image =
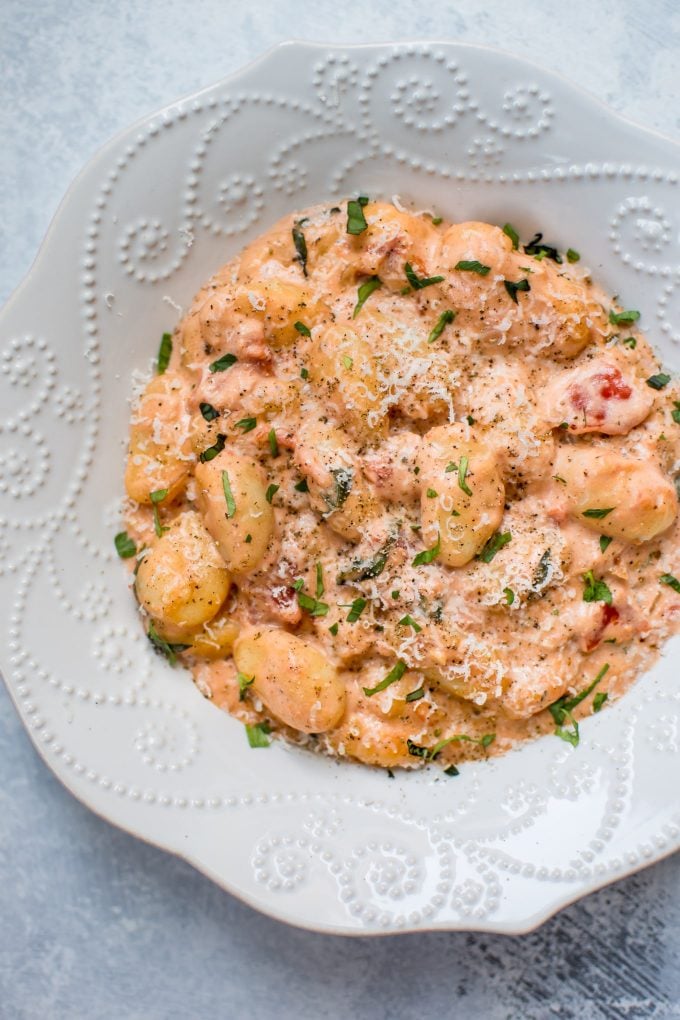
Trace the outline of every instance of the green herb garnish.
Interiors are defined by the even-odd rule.
[[[316,576],[316,586],[315,593],[317,598],[321,598],[324,594],[325,591],[323,577],[323,565],[319,562],[315,566]]]
[[[456,312],[451,310],[445,310],[439,317],[434,327],[431,331],[428,337],[428,343],[432,343],[438,339],[447,325],[452,323],[455,318]]]
[[[361,200],[350,200],[347,204],[347,222],[346,233],[357,236],[367,229],[368,225],[364,215],[363,206],[367,203],[362,203]]]
[[[580,738],[578,722],[573,718],[573,711],[594,689],[602,680],[610,668],[608,662],[601,669],[592,683],[579,694],[573,697],[563,696],[548,707],[556,726],[555,735],[575,747],[579,744]],[[572,729],[564,728],[564,722],[570,722]]]
[[[609,695],[608,692],[598,692],[594,695],[593,702],[593,712],[598,713],[602,708],[604,704],[608,699]]]
[[[137,548],[135,542],[130,537],[126,531],[122,531],[115,535],[114,542],[117,553],[121,559],[125,559],[133,557],[137,553]]]
[[[432,285],[440,283],[444,280],[444,276],[425,277],[419,278],[413,269],[411,263],[406,262],[404,269],[408,282],[413,290],[420,290]]]
[[[215,409],[210,403],[205,402],[201,402],[199,406],[202,417],[208,422],[215,420],[219,416],[220,412]]]
[[[273,497],[280,487],[278,484],[271,483],[266,490],[265,497],[268,503],[272,504]]]
[[[519,235],[515,228],[509,223],[506,223],[502,229],[503,233],[511,239],[513,250],[517,250],[519,245]]]
[[[235,427],[241,429],[244,434],[256,428],[257,424],[257,419],[254,417],[246,417],[235,423]]]
[[[660,583],[669,586],[672,590],[678,594],[680,594],[680,581],[672,574],[667,573],[660,576]]]
[[[311,337],[311,331],[302,321],[297,321],[293,324],[297,332],[306,337]]]
[[[419,700],[423,698],[425,693],[423,685],[417,689],[413,691],[406,695],[405,700],[407,702],[413,702]]]
[[[617,313],[613,309],[609,311],[609,320],[610,324],[615,325],[627,324],[635,322],[640,319],[640,312],[636,310],[627,310]]]
[[[515,593],[511,588],[507,587],[503,589],[503,593],[505,596],[507,605],[513,605],[515,598]]]
[[[307,380],[309,376],[309,372],[308,372],[307,368],[303,367],[300,371],[300,376],[303,380]]]
[[[604,553],[612,541],[612,537],[604,535],[601,535],[599,539],[599,544],[601,552]]]
[[[309,491],[308,483],[306,478],[302,478],[299,482],[295,484],[294,488],[296,491],[305,493]]]
[[[603,580],[595,578],[592,570],[583,575],[584,586],[583,601],[588,602],[592,602],[601,601],[609,605],[612,605],[612,593],[608,586]]]
[[[415,556],[412,562],[412,567],[429,564],[433,562],[439,554],[441,547],[441,537],[438,533],[437,542],[433,547],[422,551]]]
[[[334,636],[337,636],[339,628],[338,622],[336,622],[333,624],[328,628],[330,633]]]
[[[223,490],[227,509],[226,514],[227,518],[232,518],[235,514],[236,510],[236,506],[231,487],[229,476],[227,470],[222,470],[221,474]]]
[[[157,359],[157,374],[164,374],[169,364],[173,349],[172,335],[167,332],[163,332],[160,344]]]
[[[399,659],[387,676],[373,688],[363,688],[364,694],[369,697],[385,689],[400,679],[408,669],[407,665],[403,660]]]
[[[252,725],[245,724],[246,735],[250,748],[265,748],[270,746],[271,742],[269,735],[271,731],[269,727],[266,723]]]
[[[458,468],[458,484],[460,489],[469,496],[472,496],[472,491],[467,484],[466,479],[468,472],[469,461],[467,456],[461,456]]]
[[[580,253],[572,248],[567,248],[566,255],[568,263],[572,264],[580,261]]]
[[[211,461],[213,459],[224,449],[226,441],[226,436],[222,434],[218,434],[215,444],[204,451],[199,455],[199,460],[203,463]]]
[[[582,515],[587,518],[596,519],[602,519],[609,515],[616,508],[603,508],[601,509],[595,508],[584,510]]]
[[[561,265],[563,261],[561,256],[556,248],[542,243],[543,234],[537,232],[528,245],[524,245],[524,252],[537,258],[539,261],[546,257]]]
[[[209,369],[211,373],[221,372],[226,370],[236,363],[238,359],[233,353],[227,353],[209,365]]]
[[[161,524],[158,506],[168,495],[168,489],[161,489],[150,493],[149,496],[153,506],[153,512],[154,528],[156,535],[160,538],[164,532],[168,530],[167,528],[162,526]]]
[[[419,633],[422,629],[420,625],[414,620],[410,614],[407,614],[398,621],[398,625],[403,626],[409,626],[413,629],[415,633]]]
[[[239,701],[244,701],[247,689],[254,683],[254,676],[250,677],[238,671],[237,676],[237,680],[239,688]]]
[[[277,439],[276,432],[272,427],[268,434],[268,441],[270,449],[271,455],[274,458],[278,457],[280,452]]]
[[[172,643],[168,642],[159,635],[152,621],[147,629],[147,636],[155,650],[166,657],[170,665],[174,666],[177,661],[177,654],[182,652],[190,648],[189,644]]]
[[[473,272],[481,276],[486,276],[490,272],[491,267],[483,264],[476,260],[462,260],[458,262],[454,268],[457,270]]]
[[[670,375],[664,373],[660,373],[649,377],[646,381],[647,385],[657,391],[664,389],[670,381],[671,379]]]
[[[527,292],[531,289],[528,279],[523,279],[517,282],[513,282],[508,280],[504,280],[504,286],[507,292],[514,303],[518,304],[517,292]]]
[[[307,278],[307,261],[308,255],[305,237],[300,225],[304,221],[298,221],[292,229],[292,236],[297,256],[296,256],[301,265],[303,275]]]
[[[358,299],[353,312],[352,319],[357,317],[366,301],[371,294],[382,286],[382,282],[378,276],[373,276],[359,286],[357,294]]]
[[[623,345],[631,349],[635,349],[637,345],[637,341],[635,337],[629,336],[622,341]]]
[[[497,531],[486,543],[479,554],[479,559],[483,562],[490,563],[501,549],[511,541],[512,537],[510,532],[502,533]]]
[[[298,586],[304,583],[300,580],[292,587],[296,587],[298,605],[304,610],[308,612],[313,617],[318,617],[327,615],[329,611],[329,605],[302,592]]]
[[[359,619],[367,604],[367,600],[363,598],[359,597],[352,602],[350,610],[347,616],[347,622],[354,623]]]

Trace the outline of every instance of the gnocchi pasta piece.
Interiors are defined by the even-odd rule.
[[[309,363],[309,379],[322,400],[334,408],[340,420],[345,419],[354,433],[361,437],[377,438],[385,434],[387,407],[377,374],[377,364],[371,344],[350,325],[333,324],[316,337]]]
[[[617,364],[611,359],[600,358],[595,361],[562,373],[546,387],[542,398],[545,420],[553,427],[567,425],[569,432],[575,434],[598,432],[608,435],[625,435],[648,416],[654,404],[653,390],[638,383],[630,373],[621,371]]]
[[[272,277],[254,279],[237,290],[235,298],[235,308],[243,314],[253,317],[262,322],[266,339],[274,348],[291,344],[300,338],[300,334],[295,327],[296,322],[301,321],[310,329],[323,319],[328,313],[328,308],[322,300],[314,297],[312,291],[301,282]]]
[[[364,208],[364,215],[368,225],[364,231],[352,238],[350,245],[353,250],[356,272],[369,275],[379,275],[385,285],[400,289],[406,284],[405,263],[409,261],[418,276],[428,276],[433,268],[439,241],[438,233],[429,220],[398,209],[390,203],[370,202]]]
[[[228,594],[231,580],[229,572],[199,514],[194,511],[188,511],[178,516],[169,529],[159,539],[139,565],[135,584],[137,596],[141,605],[160,627],[166,639],[171,640],[192,633],[214,618],[220,610]]]
[[[253,571],[263,559],[273,533],[274,515],[272,507],[266,498],[266,480],[262,468],[252,459],[227,447],[212,460],[196,465],[197,502],[208,530],[214,539],[229,570],[239,576]]]
[[[236,638],[233,654],[238,670],[245,675],[253,678],[252,689],[274,715],[284,723],[303,733],[322,733],[333,728],[340,721],[345,709],[345,687],[334,666],[312,642],[277,628],[250,628]]]
[[[419,476],[421,487],[421,520],[423,535],[427,541],[437,536],[440,545],[438,559],[450,567],[458,567],[468,563],[482,548],[501,523],[504,504],[504,486],[495,453],[485,446],[475,432],[460,424],[436,426],[425,434],[418,456]]]
[[[677,498],[673,484],[655,465],[637,460],[602,448],[565,445],[558,450],[554,473],[565,481],[559,486],[563,505],[567,512],[585,526],[601,534],[633,544],[643,543],[666,531],[674,521],[677,513]]]
[[[220,612],[218,616],[205,623],[201,631],[193,636],[191,642],[191,652],[203,659],[211,660],[220,659],[230,654],[239,631],[237,623],[227,614]]]
[[[132,420],[125,476],[127,496],[139,503],[147,505],[152,503],[151,494],[160,490],[168,490],[163,502],[170,503],[183,492],[193,459],[191,444],[191,419],[186,407],[187,389],[185,381],[175,373],[169,371],[153,378],[146,387]]]
[[[315,510],[322,515],[329,528],[352,542],[358,541],[369,522],[381,514],[382,507],[362,473],[357,462],[346,449],[346,441],[341,430],[318,422],[311,422],[302,426],[296,442],[294,456],[295,462],[307,481],[310,503]]]

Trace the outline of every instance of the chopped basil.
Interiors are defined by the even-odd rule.
[[[415,633],[419,633],[422,629],[420,625],[408,614],[407,614],[398,621],[398,625],[404,626],[408,626],[412,627]]]
[[[350,610],[347,616],[347,622],[354,623],[359,619],[367,604],[367,600],[361,597],[358,597],[352,602]]]
[[[364,202],[353,200],[347,202],[347,222],[346,233],[357,236],[367,229],[368,225],[363,210]]]
[[[280,452],[277,439],[276,432],[272,427],[268,434],[268,441],[270,449],[271,455],[274,458],[278,457]]]
[[[472,491],[467,484],[466,479],[468,471],[468,460],[467,456],[461,456],[458,468],[458,484],[460,489],[469,496],[472,496]]]
[[[430,488],[426,489],[426,494],[428,498],[435,498],[439,495],[438,494],[434,489]]]
[[[473,272],[481,276],[486,276],[490,272],[491,267],[483,264],[476,260],[462,260],[458,262],[454,268],[457,270]]]
[[[612,593],[608,586],[603,580],[595,578],[592,570],[583,575],[584,586],[583,601],[588,602],[592,602],[601,601],[609,605],[612,605]]]
[[[324,495],[324,500],[329,508],[329,512],[323,516],[328,516],[342,507],[346,501],[352,489],[354,477],[352,469],[344,468],[337,468],[330,471],[334,479],[335,487],[334,494]]]
[[[440,283],[444,280],[444,276],[425,277],[419,278],[413,269],[411,263],[405,263],[405,274],[412,290],[419,290],[432,285]]]
[[[546,257],[560,264],[564,261],[558,251],[555,247],[541,243],[543,234],[537,232],[528,245],[524,245],[524,252],[537,258],[539,261]]]
[[[407,747],[410,754],[431,761],[435,759],[445,747],[454,742],[468,742],[479,745],[485,749],[489,747],[496,739],[496,733],[488,733],[479,738],[475,738],[465,734],[455,735],[451,737],[442,739],[431,748],[426,748],[415,744],[409,739],[407,739]]]
[[[637,345],[637,341],[635,337],[629,336],[622,341],[623,345],[631,349],[635,349]]]
[[[296,252],[297,259],[300,263],[304,277],[307,277],[307,259],[308,255],[305,237],[300,225],[304,221],[298,221],[292,229],[292,236]]]
[[[238,361],[237,357],[231,353],[227,353],[209,365],[209,369],[211,373],[221,372],[226,370]]]
[[[504,286],[507,292],[514,303],[518,304],[517,292],[527,292],[531,289],[528,279],[523,279],[517,282],[513,282],[508,280],[504,280]]]
[[[398,590],[393,590],[391,593],[391,597],[395,600],[399,599],[400,595],[400,591]]]
[[[396,540],[396,535],[391,535],[374,556],[369,559],[355,561],[350,568],[340,572],[337,577],[338,583],[343,584],[348,580],[357,581],[372,579],[380,575],[384,569],[390,552]]]
[[[425,693],[424,688],[422,686],[417,689],[413,691],[406,695],[405,700],[407,702],[413,702],[419,700],[423,698]]]
[[[177,661],[177,653],[180,653],[190,648],[190,644],[169,643],[159,635],[153,623],[150,621],[147,633],[148,638],[155,650],[167,658],[170,665],[174,666]]]
[[[309,372],[308,372],[307,368],[303,367],[300,371],[300,376],[303,380],[307,380],[309,376]]]
[[[509,223],[506,223],[502,229],[504,234],[510,238],[514,250],[517,250],[519,245],[519,235],[515,228]]]
[[[507,587],[503,589],[503,593],[505,596],[507,605],[513,605],[515,598],[515,593],[511,588]]]
[[[568,263],[572,264],[580,261],[580,253],[572,248],[567,248],[566,255]]]
[[[432,343],[437,340],[442,333],[447,324],[451,324],[454,320],[456,312],[451,310],[445,310],[439,317],[436,324],[429,334],[427,343]]]
[[[431,220],[432,224],[436,226],[440,225],[443,221],[443,217],[439,216],[435,216],[431,218]]]
[[[674,408],[671,413],[672,418],[675,423],[680,425],[680,401],[673,401]]]
[[[483,562],[490,563],[501,549],[511,541],[512,537],[510,532],[502,533],[497,531],[486,543],[479,554],[479,559]]]
[[[663,373],[659,373],[650,377],[646,380],[646,384],[650,387],[658,391],[664,389],[670,381],[671,379],[670,375]]]
[[[567,481],[562,476],[556,475],[552,477],[554,478],[554,480],[562,484],[567,485]]]
[[[122,531],[115,535],[114,542],[117,553],[121,559],[125,559],[130,558],[136,555],[137,549],[135,542],[130,537],[126,531]]]
[[[315,593],[317,598],[321,598],[323,596],[325,591],[323,579],[323,565],[319,562],[315,566],[316,574],[316,586]]]
[[[593,712],[598,713],[602,708],[604,704],[608,699],[609,695],[608,692],[598,692],[594,695],[593,702]]]
[[[350,370],[353,365],[353,359],[347,355],[343,355],[342,358],[343,365],[346,370]]]
[[[606,508],[598,509],[594,508],[583,511],[583,516],[587,518],[596,519],[602,519],[609,515],[615,508]]]
[[[241,429],[244,434],[256,428],[257,424],[257,419],[254,417],[246,417],[235,423],[235,427]]]
[[[600,550],[604,553],[612,541],[612,537],[604,535],[600,535],[599,542]]]
[[[199,460],[203,463],[211,461],[213,459],[224,449],[226,441],[226,436],[222,434],[218,434],[217,439],[214,445],[208,448],[199,455]]]
[[[573,718],[572,711],[589,695],[605,676],[611,666],[607,663],[601,669],[592,683],[579,694],[572,697],[564,695],[548,707],[556,726],[555,735],[574,747],[578,746],[580,739],[578,722]],[[564,728],[564,722],[570,722],[572,729]]]
[[[625,310],[619,313],[615,312],[613,309],[609,311],[609,320],[610,324],[615,325],[627,324],[635,322],[640,319],[640,312],[636,310]]]
[[[476,420],[472,417],[473,416],[468,414],[466,417],[466,420],[469,426],[473,426],[476,422]]]
[[[532,586],[534,590],[540,590],[545,584],[548,578],[551,564],[551,550],[547,548],[542,555],[537,566],[536,570],[532,579]]]
[[[328,628],[330,633],[334,636],[337,636],[339,627],[338,622],[336,622],[333,624]]]
[[[432,563],[438,557],[441,547],[441,537],[438,533],[437,541],[434,547],[422,551],[415,556],[412,562],[413,567]]]
[[[221,473],[223,490],[227,509],[226,514],[227,518],[232,518],[235,514],[236,510],[236,506],[232,491],[228,473],[225,469]]]
[[[239,687],[239,701],[244,701],[246,690],[254,683],[254,676],[250,677],[241,672],[237,672],[237,680]]]
[[[305,477],[299,481],[299,482],[295,484],[294,489],[299,492],[308,492],[309,490],[308,483]]]
[[[403,660],[399,659],[387,676],[373,688],[363,688],[364,694],[369,697],[385,689],[402,677],[409,667]]]
[[[271,742],[269,735],[271,731],[269,727],[266,723],[252,725],[250,724],[245,724],[246,735],[250,748],[265,748],[270,746]]]
[[[268,503],[272,504],[273,497],[280,487],[278,484],[271,483],[266,490],[265,497]]]
[[[154,528],[156,535],[160,538],[164,532],[169,530],[161,525],[158,506],[168,495],[168,489],[161,489],[150,493],[149,497],[153,505],[153,512]]]
[[[309,328],[305,324],[300,321],[296,321],[294,324],[294,328],[302,335],[307,337],[311,337],[311,332]]]
[[[680,581],[672,574],[667,573],[660,576],[660,583],[669,586],[672,590],[678,594],[680,594]]]
[[[304,583],[299,580],[294,586],[297,591],[297,599],[299,607],[308,612],[313,617],[326,616],[329,611],[329,605],[302,592],[298,586]]]
[[[199,406],[200,411],[204,419],[208,422],[215,420],[219,416],[220,412],[215,409],[210,403],[205,402],[201,402]]]
[[[455,765],[451,764],[447,768],[443,770],[444,774],[450,777],[454,777],[461,775],[458,769]]]
[[[160,344],[157,359],[157,374],[164,374],[169,364],[173,349],[172,335],[167,332],[163,332]]]
[[[252,534],[248,533],[245,537],[245,543],[249,545],[252,541]]]
[[[357,294],[357,302],[353,311],[352,318],[356,318],[360,312],[367,299],[373,292],[381,287],[382,282],[378,276],[371,276],[369,279],[359,286]]]

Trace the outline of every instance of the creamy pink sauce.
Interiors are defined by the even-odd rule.
[[[155,633],[189,647],[179,653],[205,697],[248,724],[266,722],[274,732],[328,753],[386,767],[422,765],[440,742],[454,738],[435,757],[439,766],[506,751],[515,743],[555,729],[548,706],[603,679],[572,713],[575,720],[591,714],[607,693],[609,703],[654,662],[664,641],[679,629],[680,596],[659,578],[680,573],[680,547],[673,480],[680,466],[680,426],[672,417],[680,391],[674,380],[658,391],[645,382],[660,371],[657,359],[635,324],[612,325],[608,316],[615,305],[578,266],[527,255],[497,228],[481,223],[434,225],[429,216],[404,213],[387,203],[369,202],[363,209],[368,227],[356,236],[347,232],[347,205],[318,207],[286,218],[219,271],[201,291],[175,333],[169,368],[152,381],[134,411],[127,475],[127,529],[145,555],[158,543],[149,492],[169,490],[156,509],[161,527],[195,510],[216,539],[224,506],[208,506],[194,473],[201,454],[217,443],[251,461],[266,484],[278,487],[271,499],[273,523],[258,563],[231,574],[227,598],[200,627],[174,626],[156,617]],[[241,697],[231,648],[237,635],[265,627],[300,635],[326,658],[342,681],[343,715],[324,733],[303,733],[271,710],[256,681]],[[444,533],[456,557],[463,542],[477,543],[467,561],[450,566],[444,546],[429,564],[416,561]],[[359,288],[375,276],[381,281],[355,315]],[[368,694],[399,662],[404,674],[380,692]],[[468,507],[466,485],[478,530],[461,538]],[[443,280],[413,290],[405,264],[421,279],[443,276]],[[301,593],[329,608],[317,616],[298,601]],[[346,619],[356,599],[366,600],[356,622]],[[224,371],[209,368],[230,353],[236,360]],[[511,535],[491,557],[487,541]],[[456,439],[447,470],[446,437]],[[460,482],[461,450],[471,450]],[[460,262],[480,264],[485,273],[459,267]],[[487,502],[473,510],[486,484]],[[316,597],[319,563],[324,593]],[[606,487],[593,497],[594,477]]]

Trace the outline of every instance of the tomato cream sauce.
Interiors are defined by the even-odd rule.
[[[145,625],[158,649],[188,665],[202,694],[243,722],[327,753],[383,767],[441,765],[503,753],[515,743],[560,728],[574,744],[577,721],[616,699],[651,663],[680,622],[680,549],[675,482],[680,463],[680,387],[663,373],[633,314],[598,290],[575,256],[517,242],[515,234],[484,223],[449,224],[384,203],[364,200],[313,208],[285,218],[216,273],[196,297],[133,412],[126,479],[129,534],[138,548],[135,587]],[[577,705],[568,703],[598,681]]]

